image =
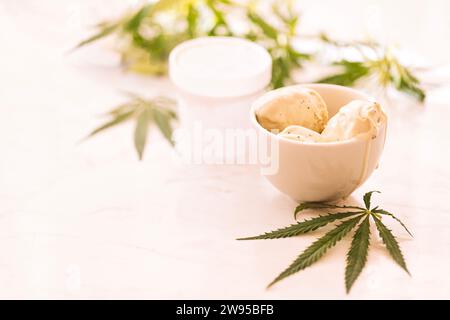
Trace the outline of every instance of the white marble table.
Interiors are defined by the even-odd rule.
[[[53,40],[49,24],[36,25],[42,32],[28,32],[28,27],[14,22],[27,20],[6,15],[0,22],[1,47],[0,74],[0,298],[277,298],[299,299],[322,298],[450,298],[450,207],[450,144],[449,139],[450,95],[448,86],[431,91],[426,107],[397,101],[389,105],[390,125],[384,154],[379,168],[365,185],[354,193],[350,201],[358,201],[366,190],[378,189],[384,192],[373,198],[385,208],[396,213],[416,235],[413,240],[395,223],[390,224],[398,236],[413,277],[403,272],[387,255],[378,237],[373,235],[368,264],[350,294],[346,296],[343,281],[344,257],[349,241],[343,241],[315,266],[289,278],[267,291],[264,287],[307,246],[318,233],[295,238],[269,241],[239,242],[236,237],[254,234],[291,223],[294,202],[281,194],[260,176],[257,168],[241,166],[192,166],[180,164],[173,150],[153,131],[144,161],[138,163],[132,144],[132,126],[126,125],[82,144],[77,142],[102,120],[99,115],[121,101],[120,90],[131,90],[150,95],[171,91],[168,82],[123,73],[102,49],[90,48],[68,57],[64,52],[79,35]],[[3,27],[15,25],[13,36]],[[11,12],[11,8],[3,8],[3,14]]]

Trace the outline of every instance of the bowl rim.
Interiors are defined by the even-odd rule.
[[[269,92],[280,89],[290,87],[302,87],[314,89],[315,87],[330,88],[345,91],[364,96],[368,100],[372,100],[377,101],[372,96],[359,90],[339,85],[332,84],[318,83],[306,83],[302,84],[296,84],[283,87],[272,90],[266,92],[255,100],[252,104],[250,110],[250,120],[253,126],[258,130],[263,132],[273,137],[278,140],[296,145],[303,145],[319,147],[328,147],[332,146],[353,144],[361,141],[358,137],[354,137],[350,139],[339,141],[313,142],[299,141],[292,140],[282,137],[266,129],[257,121],[256,114],[256,104],[260,99],[263,96]],[[387,124],[384,124],[381,128],[384,130]],[[383,107],[380,105],[381,109],[384,111]]]

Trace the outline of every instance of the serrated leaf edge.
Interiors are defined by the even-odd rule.
[[[373,215],[372,216],[380,236],[388,252],[395,262],[410,275],[410,273],[408,269],[401,250],[399,245],[395,237],[392,233],[390,229],[389,229],[382,223],[380,219]]]
[[[345,281],[346,289],[347,293],[348,293],[362,271],[366,263],[369,250],[370,242],[370,218],[368,214],[358,227],[353,237],[349,250],[347,254],[345,274]],[[355,257],[352,255],[356,253]]]
[[[329,249],[333,247],[349,233],[359,222],[364,215],[364,213],[358,216],[343,222],[314,242],[306,249],[292,262],[290,266],[277,276],[268,286],[269,288],[281,280],[306,268],[318,261]]]
[[[309,219],[306,219],[302,221],[284,228],[281,228],[255,236],[247,237],[243,238],[239,238],[236,240],[262,240],[277,239],[297,236],[303,234],[313,231],[325,226],[330,223],[339,220],[348,218],[358,214],[362,214],[363,210],[358,212],[352,212],[330,213],[326,215],[320,215],[317,217]]]
[[[370,191],[364,194],[363,199],[365,206],[367,210],[370,210],[371,202],[371,198],[373,193],[382,193],[379,191],[373,190],[375,191]]]
[[[381,209],[376,209],[378,210],[373,210],[373,212],[380,214],[389,216],[398,222],[405,230],[411,237],[415,237],[413,235],[402,221],[393,214],[385,210]]]

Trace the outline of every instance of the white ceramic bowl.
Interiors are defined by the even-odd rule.
[[[253,103],[250,116],[252,124],[258,132],[271,143],[277,143],[278,147],[268,153],[272,161],[278,159],[278,169],[274,173],[264,175],[278,190],[299,202],[304,201],[331,201],[346,197],[367,180],[377,166],[383,149],[386,135],[386,125],[381,126],[376,138],[367,141],[355,138],[345,141],[321,143],[299,142],[282,138],[264,129],[257,121],[255,112],[262,104],[262,96]],[[296,86],[310,88],[316,90],[322,97],[327,105],[330,119],[342,106],[355,99],[374,99],[369,96],[357,90],[341,86],[326,84],[307,84]]]

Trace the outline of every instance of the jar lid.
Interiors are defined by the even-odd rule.
[[[245,39],[233,37],[203,37],[184,42],[175,47],[170,54],[169,61],[169,75],[173,83],[181,89],[192,94],[210,97],[233,97],[251,94],[264,88],[270,83],[272,60],[266,49],[257,44]]]

